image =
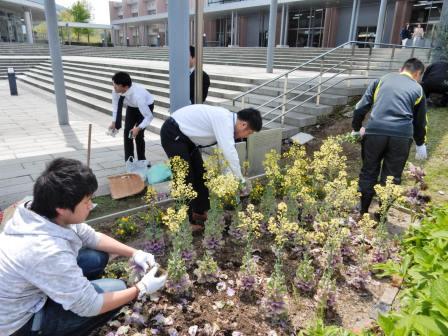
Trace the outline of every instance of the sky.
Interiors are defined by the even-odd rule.
[[[90,5],[92,9],[93,18],[92,23],[105,24],[110,24],[109,7],[109,0],[89,0]],[[76,0],[56,0],[56,3],[65,7],[71,7],[72,4],[76,2]]]

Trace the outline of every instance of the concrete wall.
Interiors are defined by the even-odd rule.
[[[259,13],[253,13],[255,14],[245,15],[246,19],[246,26],[247,28],[245,36],[246,45],[243,46],[252,47],[256,47],[258,46],[259,34],[259,25],[260,17]]]

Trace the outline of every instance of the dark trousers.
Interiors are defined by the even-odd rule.
[[[362,159],[363,163],[359,177],[359,190],[362,194],[361,199],[361,213],[367,213],[372,199],[375,194],[374,187],[378,182],[378,177],[380,183],[384,184],[388,176],[393,176],[393,181],[396,185],[401,183],[401,178],[409,153],[412,139],[407,138],[378,135],[364,135],[362,142]]]
[[[89,336],[93,330],[105,324],[119,312],[120,308],[115,309],[106,313],[90,317],[82,317],[70,311],[65,310],[61,305],[48,298],[42,310],[42,323],[39,331],[32,332],[31,329],[34,318],[31,318],[22,328],[15,332],[12,336],[32,336],[36,335],[49,336]],[[126,289],[126,285],[123,281],[115,279],[98,279],[103,273],[109,259],[109,255],[103,252],[86,248],[80,250],[77,260],[78,266],[82,269],[83,273],[91,282],[97,292],[101,293],[117,291]]]
[[[127,161],[130,156],[136,157],[134,155],[134,139],[129,139],[129,134],[130,130],[141,123],[144,117],[140,112],[138,108],[128,106],[126,110],[125,122],[124,133],[124,143],[125,161]],[[138,160],[146,160],[145,153],[144,129],[140,131],[135,139],[137,155]],[[154,108],[154,103],[148,106],[152,113]]]
[[[210,208],[208,188],[205,185],[204,174],[205,170],[203,164],[202,156],[200,151],[190,139],[182,133],[174,119],[170,118],[162,125],[160,133],[162,146],[169,159],[175,156],[179,156],[188,163],[189,169],[186,181],[187,183],[191,183],[198,195],[190,204],[189,208],[190,220],[192,212],[203,213]]]

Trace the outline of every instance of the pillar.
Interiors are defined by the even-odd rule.
[[[173,112],[182,107],[190,104],[189,97],[189,69],[188,65],[189,61],[189,1],[168,1],[168,21],[169,29],[168,36],[170,45],[169,52],[169,69],[170,91],[170,111]]]
[[[276,27],[277,7],[278,1],[276,0],[271,0],[270,8],[269,23],[268,37],[267,58],[267,65],[266,69],[267,73],[272,73],[273,71],[274,55],[274,51],[276,32]]]
[[[26,28],[27,38],[27,42],[31,44],[33,44],[33,36],[32,23],[31,18],[30,11],[26,11],[24,12]]]
[[[58,21],[56,11],[55,0],[45,0],[45,12],[47,27],[48,40],[52,64],[52,69],[53,79],[59,123],[61,125],[68,125],[69,123],[65,87],[61,54],[61,53],[58,35]]]
[[[385,16],[387,4],[387,0],[381,0],[379,13],[376,32],[375,43],[381,43],[383,39],[384,26]],[[375,45],[376,48],[381,47],[380,45]]]

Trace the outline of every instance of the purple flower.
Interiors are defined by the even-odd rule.
[[[243,240],[245,236],[245,231],[240,228],[232,226],[229,227],[228,233],[232,238],[239,242],[243,241]]]
[[[181,252],[181,256],[183,260],[187,263],[191,263],[193,259],[194,255],[194,252],[191,250],[184,250]]]
[[[303,293],[311,293],[315,286],[315,281],[312,279],[309,280],[301,279],[296,278],[294,282],[297,288]]]
[[[255,288],[256,280],[255,276],[251,275],[242,275],[240,279],[240,284],[241,290],[249,292],[254,290]]]
[[[223,243],[222,239],[219,239],[215,237],[211,236],[212,237],[204,237],[203,242],[203,244],[204,248],[210,251],[216,251],[222,247]]]
[[[164,254],[165,247],[165,243],[163,238],[159,238],[161,239],[154,239],[143,242],[141,246],[142,250],[143,250],[150,253],[154,255],[158,255],[159,256]]]
[[[189,278],[188,274],[183,275],[178,281],[176,281],[172,279],[168,279],[166,283],[166,287],[167,291],[176,295],[180,295],[186,293],[190,288],[192,284]]]

